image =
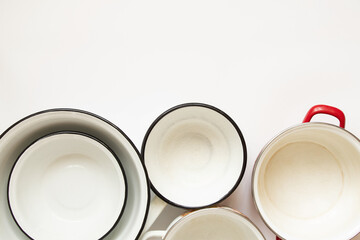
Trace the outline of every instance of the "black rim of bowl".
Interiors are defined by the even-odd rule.
[[[150,185],[153,192],[164,201],[171,205],[182,208],[189,209],[199,209],[208,207],[216,204],[224,200],[228,197],[233,193],[240,183],[244,175],[247,163],[247,152],[245,140],[242,133],[237,125],[233,119],[223,111],[209,104],[192,102],[190,103],[185,103],[177,105],[169,109],[158,116],[153,122],[150,126],[145,135],[142,145],[141,150],[142,160],[145,167],[146,167],[145,162],[145,150],[147,141],[153,129],[157,124],[159,122],[167,115],[177,110],[188,107],[200,107],[209,109],[214,111],[218,113],[227,119],[232,125],[236,131],[240,139],[243,149],[243,162],[241,171],[239,176],[237,180],[234,184],[232,188],[221,198],[215,202],[205,205],[198,207],[182,205],[170,200],[160,193],[152,183],[150,178]]]

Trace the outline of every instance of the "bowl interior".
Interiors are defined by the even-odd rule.
[[[247,218],[232,210],[225,208],[210,208],[196,211],[184,217],[174,224],[165,237],[165,240],[181,240],[185,239],[208,240],[216,240],[220,239],[233,240],[243,239],[250,240],[265,240],[264,236],[261,233]]]
[[[345,130],[330,124],[312,123],[310,124],[303,124],[288,130],[281,134],[270,143],[259,156],[254,172],[253,185],[255,201],[260,212],[266,223],[283,238],[295,240],[306,239],[349,239],[357,234],[360,229],[360,216],[354,212],[360,212],[360,190],[359,186],[360,182],[360,147],[359,140]]]
[[[173,204],[193,208],[201,207],[215,203],[221,200],[235,189],[243,174],[246,163],[246,157],[244,141],[239,129],[227,116],[209,107],[197,106],[184,106],[166,113],[158,119],[148,133],[143,146],[144,161],[152,184],[156,192]]]
[[[125,202],[126,192],[126,185],[120,162],[107,146],[90,136],[78,133],[61,132],[43,137],[32,144],[21,154],[16,162],[9,178],[8,195],[9,205],[15,220],[24,232],[33,239],[50,239],[55,235],[61,239],[100,239],[112,229],[119,219]]]

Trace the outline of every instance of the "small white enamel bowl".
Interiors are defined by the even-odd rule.
[[[77,132],[57,132],[38,139],[22,152],[15,163],[9,177],[8,188],[8,203],[14,219],[23,232],[32,239],[41,240],[55,239],[64,240],[80,240],[101,239],[111,231],[119,220],[125,206],[127,190],[126,179],[120,161],[110,148],[92,136]]]
[[[242,133],[234,121],[225,113],[219,109],[209,105],[200,103],[188,103],[173,107],[161,115],[153,122],[145,136],[142,148],[142,153],[153,191],[162,199],[175,206],[193,209],[209,206],[222,201],[234,191],[242,179],[246,165],[246,147]]]
[[[217,207],[213,208],[207,208],[188,213],[175,219],[165,231],[149,231],[144,235],[143,240],[145,240],[156,237],[165,240],[220,240],[218,239],[235,240],[243,239],[250,240],[265,240],[265,238],[259,230],[248,218],[232,209],[223,207]]]

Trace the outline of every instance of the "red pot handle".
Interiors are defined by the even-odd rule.
[[[276,237],[276,240],[283,240],[278,237]]]
[[[345,126],[345,116],[343,112],[337,108],[331,106],[325,105],[315,105],[308,111],[302,123],[309,122],[314,115],[319,114],[326,114],[331,115],[335,117],[339,120],[340,124],[340,127],[344,128]]]

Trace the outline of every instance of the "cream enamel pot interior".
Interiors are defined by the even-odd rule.
[[[8,191],[9,206],[14,219],[24,233],[32,239],[41,240],[56,239],[77,240],[100,239],[107,235],[120,219],[126,200],[126,181],[121,163],[117,157],[110,148],[97,139],[84,133],[63,131],[51,134],[38,139],[22,152],[14,165],[9,178]]]
[[[360,232],[360,144],[359,139],[344,129],[345,123],[345,116],[339,109],[324,105],[317,105],[310,109],[305,118],[304,123],[288,129],[277,136],[262,150],[257,159],[253,171],[252,188],[255,204],[261,216],[270,229],[281,239],[292,240],[349,240]],[[309,122],[313,115],[321,113],[332,115],[339,119],[341,127],[324,123]]]
[[[234,191],[242,179],[246,166],[246,148],[244,139],[240,130],[236,124],[226,113],[215,107],[200,103],[186,103],[174,107],[161,114],[151,125],[144,138],[142,149],[143,160],[149,175],[152,189],[159,198],[155,197],[151,204],[150,211],[146,225],[145,230],[154,222],[167,203],[179,207],[190,209],[203,208],[222,201]]]
[[[265,240],[265,238],[259,230],[248,218],[232,209],[224,207],[216,207],[212,208],[206,208],[187,213],[175,219],[169,226],[167,230],[163,231],[149,231],[143,236],[143,240],[145,240],[156,237],[165,240],[217,240],[221,239],[232,240],[244,239],[249,240]]]
[[[131,141],[118,127],[103,118],[91,113],[85,111],[72,109],[52,109],[33,114],[19,121],[6,130],[1,136],[0,141],[0,193],[0,234],[0,239],[19,240],[29,239],[18,227],[11,215],[7,201],[7,183],[10,172],[17,158],[26,147],[37,139],[49,134],[60,131],[76,131],[85,133],[93,136],[101,141],[111,148],[120,160],[127,178],[128,192],[126,205],[123,213],[119,221],[103,240],[130,240],[138,238],[144,225],[149,206],[150,195],[147,174],[143,165],[140,159],[140,155]]]

